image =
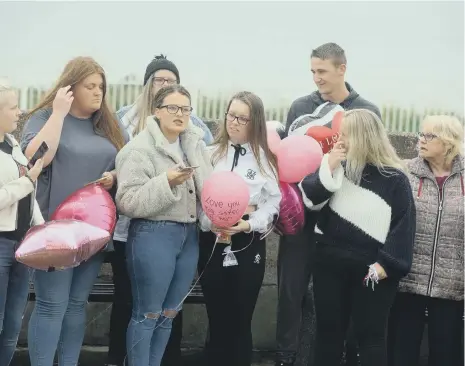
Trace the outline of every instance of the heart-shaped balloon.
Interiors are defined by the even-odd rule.
[[[84,222],[75,220],[62,220],[60,221],[51,221],[44,224],[36,226],[30,229],[21,243],[15,254],[16,260],[32,268],[40,270],[60,270],[74,267],[87,260],[100,251],[110,241],[110,235],[107,231]]]
[[[280,182],[280,188],[282,196],[280,207],[279,216],[275,226],[283,235],[294,235],[301,231],[305,222],[305,210],[301,194],[298,188],[295,184]]]
[[[331,128],[324,126],[312,126],[307,129],[306,135],[311,137],[318,141],[324,153],[329,152],[332,148],[334,144],[338,140],[340,128],[344,112],[340,111],[335,114],[331,123]]]
[[[92,183],[78,190],[66,198],[57,208],[51,217],[51,220],[79,220],[98,227],[112,234],[116,224],[116,208],[112,198],[108,192],[98,183]]]

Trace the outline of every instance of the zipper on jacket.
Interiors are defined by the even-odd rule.
[[[427,296],[431,295],[432,286],[434,277],[434,273],[436,257],[438,238],[439,234],[443,208],[443,202],[446,182],[455,174],[452,174],[444,180],[442,187],[442,191],[439,187],[435,179],[434,181],[438,190],[439,196],[438,201],[439,205],[438,207],[437,216],[433,246],[432,260],[431,265],[430,276],[427,289]]]

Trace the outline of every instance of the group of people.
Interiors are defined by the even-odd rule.
[[[169,364],[167,349],[181,347],[172,331],[196,274],[200,276],[209,322],[209,337],[205,350],[205,366],[250,366],[252,362],[252,319],[265,272],[267,235],[279,214],[281,198],[277,159],[268,146],[264,105],[258,96],[245,90],[232,96],[214,137],[201,119],[194,113],[189,92],[180,83],[179,69],[163,55],[155,57],[146,68],[143,91],[134,103],[113,114],[106,99],[107,85],[104,69],[92,58],[78,57],[68,62],[54,87],[34,109],[28,112],[19,143],[11,134],[16,129],[20,114],[14,87],[1,83],[0,93],[0,366],[10,365],[18,339],[32,275],[37,296],[28,327],[28,343],[31,366],[52,366],[57,354],[59,366],[77,366],[86,326],[85,304],[104,260],[111,261],[115,293],[110,321],[108,366],[157,366]],[[419,137],[417,158],[402,162],[390,142],[377,107],[363,98],[345,81],[346,59],[343,48],[329,42],[311,51],[311,68],[318,91],[293,102],[282,138],[292,133],[290,126],[297,118],[312,114],[324,104],[338,105],[345,110],[337,141],[324,157],[318,170],[298,183],[306,209],[305,227],[298,235],[281,235],[279,250],[278,267],[277,366],[292,366],[296,360],[303,307],[312,280],[316,321],[315,366],[339,366],[343,353],[359,354],[361,366],[417,366],[427,309],[429,330],[430,365],[462,366],[464,217],[463,142],[463,125],[453,116],[426,116]],[[28,229],[49,219],[59,204],[70,194],[101,177],[100,183],[114,198],[119,216],[111,245],[75,268],[52,272],[30,269],[15,260],[14,253]],[[213,172],[233,171],[245,180],[250,192],[248,207],[239,223],[227,229],[216,227],[202,210],[200,198],[204,182]],[[44,141],[50,149],[29,169],[28,162]],[[233,253],[236,262],[229,266],[224,258]],[[218,240],[220,234],[231,237],[227,245]]]

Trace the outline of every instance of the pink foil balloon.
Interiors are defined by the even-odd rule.
[[[84,222],[75,220],[62,220],[60,221],[51,221],[42,225],[36,226],[30,229],[21,243],[15,254],[16,260],[32,268],[40,270],[48,270],[52,269],[59,270],[74,267],[87,260],[101,250],[109,241],[111,237],[107,231]]]
[[[280,182],[280,187],[282,198],[280,205],[280,210],[278,219],[276,223],[276,227],[283,235],[295,235],[303,228],[305,220],[305,211],[301,193],[296,185],[283,182]]]
[[[204,183],[201,196],[201,201],[202,207],[206,215],[212,222],[216,226],[222,228],[228,228],[236,224],[243,216],[248,206],[249,198],[249,189],[243,178],[236,173],[229,171],[219,171],[212,174]]]
[[[60,204],[52,215],[51,220],[70,220],[72,219],[82,221],[100,228],[112,234],[116,224],[116,208],[112,198],[108,192],[99,184],[95,183],[86,186],[78,190],[69,196]]]

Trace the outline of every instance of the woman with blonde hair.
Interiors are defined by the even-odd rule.
[[[415,206],[408,179],[404,171],[404,167],[391,144],[381,120],[371,111],[358,109],[346,111],[341,125],[340,136],[332,151],[324,156],[319,171],[304,178],[299,185],[303,195],[305,205],[312,210],[320,210],[315,230],[316,241],[315,256],[315,267],[313,277],[317,330],[315,362],[317,366],[335,366],[340,364],[348,322],[351,317],[358,342],[361,366],[387,366],[387,360],[385,335],[389,311],[395,296],[399,281],[410,270],[415,229]]]
[[[44,169],[39,177],[37,197],[43,216],[47,220],[66,197],[86,184],[102,177],[102,184],[106,190],[112,190],[116,184],[115,160],[117,153],[125,143],[125,137],[105,98],[107,86],[104,70],[94,59],[86,57],[78,57],[68,62],[54,88],[45,96],[44,100],[27,115],[28,120],[24,128],[21,144],[27,156],[32,156],[42,143],[46,142],[49,148],[44,157]],[[98,253],[87,261],[74,268],[54,272],[36,271],[34,278],[36,301],[29,323],[28,334],[29,353],[32,366],[52,366],[57,346],[59,366],[77,365],[85,329],[85,305],[101,266],[105,253]]]
[[[29,283],[31,270],[23,264],[16,261],[15,252],[20,242],[31,226],[42,224],[44,221],[35,197],[37,179],[42,170],[43,163],[41,159],[37,160],[32,168],[28,169],[28,160],[23,154],[18,143],[12,135],[17,128],[20,112],[18,105],[18,97],[14,89],[4,81],[0,81],[0,164],[1,168],[0,181],[0,366],[8,366],[13,358],[28,297]]]
[[[413,260],[411,272],[400,282],[399,289],[391,313],[389,332],[390,353],[393,366],[418,366],[421,345],[425,323],[428,322],[429,366],[463,366],[464,265],[464,193],[463,126],[456,117],[443,115],[441,116],[428,116],[424,119],[418,142],[419,156],[407,162],[411,187],[417,206],[416,237],[413,252]]]

